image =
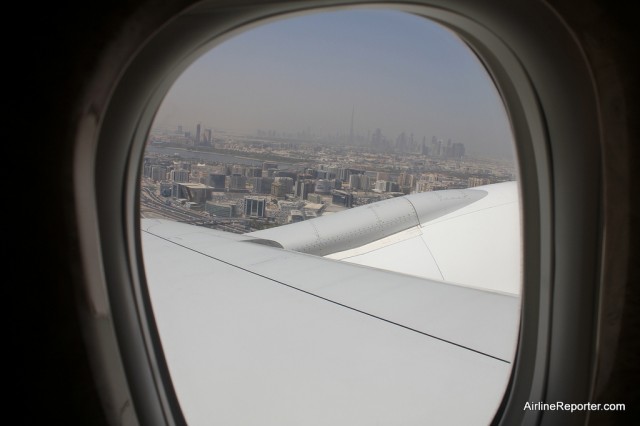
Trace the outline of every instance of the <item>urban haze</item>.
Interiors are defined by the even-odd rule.
[[[485,69],[466,44],[450,31],[427,19],[405,13],[388,11],[345,11],[313,14],[274,22],[242,33],[224,42],[196,61],[178,80],[168,94],[157,116],[156,126],[181,126],[193,132],[197,123],[215,130],[254,134],[259,130],[297,135],[303,133],[323,139],[349,135],[353,115],[353,128],[357,139],[369,138],[378,128],[386,138],[394,140],[403,132],[419,140],[435,137],[465,144],[468,154],[496,158],[513,158],[513,144],[509,123],[500,97]]]
[[[241,233],[308,219],[389,198],[417,192],[471,187],[516,179],[512,137],[506,112],[495,87],[479,60],[457,36],[433,22],[407,13],[370,10],[322,13],[282,20],[252,29],[225,41],[195,62],[175,83],[161,106],[152,129],[144,159],[141,199],[143,217],[161,217]]]

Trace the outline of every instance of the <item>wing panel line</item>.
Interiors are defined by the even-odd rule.
[[[289,288],[306,294],[365,315],[394,325],[419,334],[453,345],[485,356],[505,363],[510,364],[509,361],[501,358],[472,348],[416,329],[376,315],[361,310],[356,308],[302,289],[256,272],[204,253],[190,247],[183,245],[164,237],[142,230],[146,233],[170,243],[217,261],[249,273],[260,277]]]

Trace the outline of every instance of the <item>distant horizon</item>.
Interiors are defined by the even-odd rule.
[[[214,48],[192,64],[172,87],[157,114],[154,127],[182,127],[186,131],[195,132],[197,123],[216,132],[222,131],[258,137],[257,131],[275,131],[279,133],[314,135],[319,138],[339,135],[349,139],[353,109],[353,132],[355,138],[367,138],[379,128],[386,139],[393,142],[403,132],[420,143],[425,139],[428,146],[434,137],[445,142],[463,143],[471,156],[511,160],[515,159],[513,138],[506,112],[498,93],[482,64],[464,43],[450,31],[427,19],[402,12],[374,10],[345,11],[316,13],[274,22],[246,31]]]
[[[504,166],[510,166],[517,170],[517,165],[513,159],[488,156],[471,152],[473,153],[466,153],[462,158],[434,157],[428,154],[424,155],[432,160],[447,162],[467,161],[495,162]],[[215,149],[211,150],[212,146],[206,145],[181,145],[160,143],[147,146],[154,148],[151,152],[147,149],[146,153],[153,152],[159,148],[168,150],[172,149],[196,153],[209,154],[216,153]],[[365,145],[348,145],[330,144],[312,141],[301,141],[294,139],[289,140],[269,139],[268,137],[263,140],[275,144],[287,141],[287,143],[320,145],[335,148],[352,148],[360,152],[373,152],[373,150],[367,150],[361,148],[372,148]],[[234,141],[240,144],[245,143],[249,143],[262,140],[257,136],[240,132],[229,132],[218,130],[224,134],[228,134],[244,138],[245,140]],[[264,162],[269,160],[260,159],[256,157],[250,157],[250,152],[243,152],[242,156],[237,158],[242,158],[248,160]],[[393,152],[380,152],[380,154],[396,155],[399,153]],[[423,155],[419,153],[404,152],[403,155]],[[296,164],[300,161],[285,162],[282,163],[292,164]],[[157,127],[152,129],[152,133],[156,132],[161,129]],[[192,131],[186,128],[182,124],[183,130]],[[235,154],[220,154],[233,156]]]

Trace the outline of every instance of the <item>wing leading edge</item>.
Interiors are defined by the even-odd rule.
[[[350,209],[342,212],[276,228],[258,231],[246,234],[258,238],[276,241],[286,249],[323,256],[359,247],[423,224],[475,202],[486,196],[487,192],[483,190],[465,189],[421,193],[386,200]]]

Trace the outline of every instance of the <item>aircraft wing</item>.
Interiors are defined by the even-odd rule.
[[[142,237],[146,276],[154,313],[173,383],[188,424],[349,424],[452,424],[489,423],[501,400],[509,377],[519,324],[520,302],[516,295],[457,285],[281,248],[263,235],[238,235],[161,220],[142,220]],[[455,208],[448,204],[440,216],[434,212],[427,222],[388,233],[387,239],[460,210],[484,199],[486,195]],[[357,249],[373,243],[364,241]]]
[[[517,182],[506,182],[461,190],[447,190],[414,194],[358,207],[342,212],[277,228],[254,232],[247,235],[276,242],[287,249],[324,256],[330,258],[457,284],[517,295],[520,291],[521,278],[520,217]]]

